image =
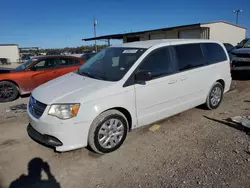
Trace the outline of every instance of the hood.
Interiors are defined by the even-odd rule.
[[[16,69],[10,68],[0,67],[0,74],[12,72]]]
[[[104,94],[109,95],[106,91],[107,90],[110,92],[116,90],[108,89],[117,82],[112,82],[94,79],[87,77],[82,76],[72,72],[72,73],[67,74],[50,81],[38,87],[32,92],[32,96],[37,100],[41,102],[46,104],[61,103],[82,103],[99,98],[100,97],[104,97]]]
[[[231,53],[235,55],[240,54],[249,54],[250,56],[250,48],[239,48],[241,49],[236,49],[231,52]]]

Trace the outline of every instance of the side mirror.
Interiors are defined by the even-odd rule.
[[[152,76],[152,73],[149,71],[140,71],[136,73],[135,76],[135,81],[139,83],[144,82],[150,80],[151,80]]]
[[[36,71],[36,67],[34,66],[29,69],[32,71]]]

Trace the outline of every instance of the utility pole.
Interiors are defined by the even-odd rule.
[[[94,16],[94,37],[96,38],[96,29],[97,21]],[[96,40],[95,38],[95,50],[97,53],[97,47]]]
[[[238,25],[238,16],[239,12],[242,12],[242,10],[233,10],[234,11],[232,12],[236,14],[236,25]]]

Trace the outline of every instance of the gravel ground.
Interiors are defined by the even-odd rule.
[[[28,122],[26,113],[22,111],[16,112],[8,111],[8,107],[15,104],[28,103],[28,98],[21,98],[11,103],[5,103],[0,105],[0,130],[1,134],[0,141],[0,187],[9,187],[11,183],[16,180],[21,176],[22,177],[11,186],[16,187],[20,187],[20,182],[30,185],[34,181],[36,172],[38,172],[38,182],[41,187],[56,187],[53,176],[57,182],[57,187],[78,188],[83,187],[176,187],[235,187],[239,188],[250,187],[250,139],[248,131],[240,126],[231,123],[226,120],[227,118],[239,115],[249,115],[250,111],[250,81],[233,81],[232,90],[225,95],[222,104],[218,109],[211,111],[205,110],[198,107],[172,117],[157,123],[162,127],[154,132],[149,130],[150,126],[143,127],[129,133],[124,145],[118,150],[112,153],[104,155],[98,155],[84,148],[70,152],[62,153],[58,153],[33,141],[27,136],[26,129]],[[49,165],[41,165],[40,160],[32,160],[36,157],[40,158]],[[51,179],[47,180],[46,172]],[[41,181],[39,175],[42,170],[42,174]]]

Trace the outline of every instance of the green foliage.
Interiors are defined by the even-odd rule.
[[[87,46],[72,47],[60,48],[45,49],[33,50],[20,50],[21,53],[25,52],[26,53],[36,54],[39,53],[47,53],[58,54],[66,52],[73,53],[77,53],[81,54],[85,52],[83,51],[95,51],[95,47],[94,45],[91,45]],[[97,45],[97,49],[100,50],[107,47],[107,45]]]

